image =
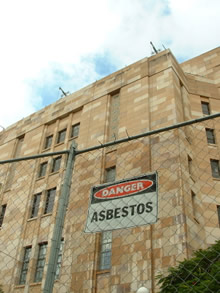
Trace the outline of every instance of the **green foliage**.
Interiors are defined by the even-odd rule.
[[[220,292],[220,241],[219,241],[207,249],[203,250],[199,250],[194,253],[194,257],[190,259],[180,262],[177,267],[172,267],[168,269],[168,275],[164,276],[161,274],[157,276],[158,283],[161,287],[161,293],[171,293],[175,292],[184,293],[191,293],[189,292],[201,293]]]

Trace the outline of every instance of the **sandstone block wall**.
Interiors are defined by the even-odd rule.
[[[217,238],[219,233],[217,205],[220,205],[219,196],[219,179],[213,179],[209,159],[219,160],[218,144],[220,139],[220,124],[217,118],[202,124],[194,125],[83,154],[76,157],[69,201],[63,233],[64,247],[60,277],[55,283],[54,292],[100,293],[115,292],[134,292],[143,284],[154,292],[159,291],[154,276],[187,257],[191,257],[193,250],[212,244]],[[68,149],[74,139],[78,149],[88,148],[113,139],[114,135],[119,139],[167,126],[202,116],[201,101],[209,102],[211,113],[217,113],[220,109],[220,98],[218,86],[219,62],[219,48],[179,65],[170,51],[166,50],[154,56],[139,61],[90,85],[23,119],[0,133],[0,160]],[[60,169],[56,172],[51,171],[54,156],[17,163],[0,165],[0,205],[8,204],[3,224],[0,229],[1,249],[5,253],[0,255],[1,281],[5,292],[41,292],[44,282],[58,202],[66,164],[67,156],[63,154]],[[84,229],[91,187],[103,183],[104,179],[105,169],[116,165],[116,180],[130,178],[146,173],[157,171],[159,178],[158,222],[152,225],[113,231],[111,269],[103,271],[99,271],[100,245],[100,233],[92,234],[85,234]],[[34,282],[39,243],[48,243],[44,272],[42,282]],[[18,285],[24,250],[28,245],[32,248],[26,284]],[[52,213],[44,214],[48,190],[56,187],[56,194]],[[33,196],[38,193],[42,194],[37,218],[30,218],[30,213],[33,203]],[[205,128],[215,129],[216,145],[207,144]],[[112,96],[119,94],[118,110],[114,112],[116,121],[112,122]],[[80,123],[79,136],[71,137],[72,126]],[[40,165],[47,162],[47,169],[45,175],[39,178]],[[63,130],[67,131],[63,142],[57,143],[58,133]],[[45,149],[45,141],[48,136],[52,136],[52,145]]]

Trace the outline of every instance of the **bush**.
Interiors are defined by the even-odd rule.
[[[210,247],[204,250],[199,250],[194,253],[194,257],[190,259],[180,262],[177,267],[172,267],[168,269],[168,275],[164,276],[161,274],[156,277],[161,288],[161,293],[169,293],[176,292],[183,293],[190,292],[201,293],[220,292],[220,241]]]

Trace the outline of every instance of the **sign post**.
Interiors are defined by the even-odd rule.
[[[133,227],[154,223],[157,221],[158,207],[158,197],[157,176],[157,172],[128,179],[100,185],[91,188],[90,201],[90,205],[88,211],[87,220],[85,230],[85,232],[90,233],[112,230]]]

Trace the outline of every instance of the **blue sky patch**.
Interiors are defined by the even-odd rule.
[[[171,15],[171,10],[167,1],[165,1],[165,4],[162,11],[162,15],[167,16]]]
[[[67,83],[68,80],[69,82],[70,77],[68,74],[58,68],[56,68],[52,67],[52,69],[48,69],[48,71],[44,71],[41,78],[34,80],[28,82],[36,96],[40,96],[42,100],[42,106],[44,107],[54,102],[61,97],[61,92],[59,89],[60,85],[62,87],[64,91],[67,91],[67,89],[63,88],[63,85]]]
[[[104,77],[116,71],[117,70],[117,66],[114,64],[112,59],[111,58],[110,54],[106,53],[102,55],[95,55],[93,61],[94,61],[95,69],[96,73]]]

